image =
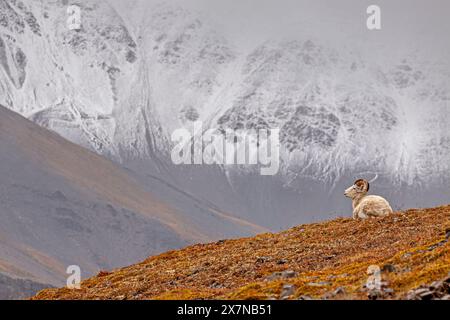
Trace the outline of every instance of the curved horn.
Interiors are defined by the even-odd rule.
[[[377,174],[375,174],[375,177],[371,180],[368,182],[370,183],[374,182],[378,179],[379,175]]]
[[[363,190],[367,192],[368,192],[370,188],[370,184],[367,180],[363,179],[358,179],[360,180],[355,181],[354,185],[355,185],[359,187]]]
[[[358,174],[360,176],[365,176],[369,174],[372,175],[373,173],[374,177],[370,180],[368,180],[369,183],[373,183],[374,182],[379,178],[379,174],[377,172],[369,171],[365,171]]]

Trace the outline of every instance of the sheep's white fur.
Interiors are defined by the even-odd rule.
[[[353,219],[366,219],[370,217],[382,217],[387,216],[393,213],[393,211],[388,201],[380,196],[371,195],[367,195],[370,186],[368,180],[359,179],[350,187],[345,191],[345,196],[346,196],[352,199],[353,211]]]

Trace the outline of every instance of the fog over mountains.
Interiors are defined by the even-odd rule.
[[[57,148],[50,146],[44,162],[60,160],[58,171],[42,171],[42,165],[28,164],[30,150],[45,148],[38,143],[16,144],[5,140],[12,139],[10,119],[34,132],[29,123],[1,109],[1,207],[3,240],[28,246],[39,243],[33,250],[51,251],[60,259],[50,268],[38,266],[32,277],[15,271],[11,273],[51,284],[61,281],[64,266],[76,257],[89,272],[135,261],[150,254],[193,242],[252,234],[267,229],[276,230],[297,224],[350,214],[350,202],[343,197],[343,189],[357,178],[380,175],[372,190],[390,198],[394,208],[425,207],[446,203],[450,197],[450,66],[441,51],[415,50],[366,52],[363,41],[352,44],[353,38],[340,45],[338,40],[321,37],[317,28],[301,29],[295,37],[287,32],[285,37],[255,36],[247,43],[197,9],[202,5],[188,7],[180,2],[165,4],[142,1],[77,1],[82,17],[82,29],[70,30],[67,26],[69,1],[0,0],[0,104],[74,143],[112,160],[116,165],[61,140],[52,134],[39,131],[40,143],[58,143]],[[261,176],[255,166],[174,166],[170,158],[172,131],[182,127],[190,127],[196,121],[202,121],[205,128],[258,129],[279,128],[281,136],[281,169],[277,176]],[[83,166],[65,168],[73,156],[72,152],[85,156]],[[25,256],[12,262],[28,271],[30,260]],[[32,227],[34,235],[45,234],[47,239],[38,241],[22,229]],[[108,176],[116,177],[124,185],[115,187]],[[69,239],[67,232],[74,232],[74,239]],[[59,280],[53,281],[55,273],[60,273]],[[38,207],[42,215],[33,214]],[[0,271],[9,271],[0,264]]]

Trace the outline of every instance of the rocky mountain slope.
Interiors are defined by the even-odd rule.
[[[267,233],[251,238],[219,241],[215,243],[195,245],[179,251],[172,251],[152,257],[138,264],[122,269],[100,272],[97,276],[83,282],[80,290],[60,289],[49,289],[41,291],[34,299],[236,299],[424,299],[441,298],[450,299],[450,205],[438,208],[400,212],[385,218],[360,221],[341,219],[316,224],[302,225],[278,234]],[[377,269],[381,272],[379,288],[371,288],[369,278]]]
[[[22,285],[19,280],[23,279],[47,285],[63,285],[67,276],[66,269],[69,265],[77,265],[81,267],[83,278],[92,275],[102,269],[118,267],[132,263],[149,255],[184,246],[188,244],[219,239],[231,234],[235,237],[261,232],[262,228],[230,216],[187,194],[161,183],[152,190],[148,190],[129,172],[108,160],[66,140],[58,135],[40,127],[16,113],[0,106],[0,275],[13,279],[7,283]],[[190,215],[182,208],[195,208],[196,215]],[[173,199],[171,203],[166,202],[164,195]],[[42,288],[37,285],[29,288]]]
[[[384,51],[367,56],[355,46],[340,46],[303,35],[295,39],[270,39],[244,51],[205,17],[179,5],[150,5],[145,1],[134,1],[132,6],[115,1],[79,1],[82,23],[80,31],[68,29],[67,1],[0,0],[0,103],[78,144],[114,159],[136,173],[143,183],[153,186],[154,179],[161,180],[236,216],[275,230],[330,217],[350,208],[340,191],[355,179],[379,173],[378,191],[391,199],[395,208],[436,206],[449,197],[450,148],[448,127],[450,123],[450,68],[447,62],[420,52],[411,52],[399,57]],[[174,166],[169,156],[172,146],[170,136],[174,129],[191,126],[194,121],[202,121],[205,128],[230,128],[234,129],[277,128],[281,130],[281,171],[276,177],[259,177],[259,168],[249,166],[204,166],[200,168],[189,166]]]

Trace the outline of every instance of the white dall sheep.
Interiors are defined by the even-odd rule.
[[[353,219],[366,219],[370,217],[384,217],[394,213],[388,201],[380,196],[367,195],[370,185],[368,181],[363,179],[359,179],[349,188],[345,192],[345,196],[352,199],[353,211]]]

